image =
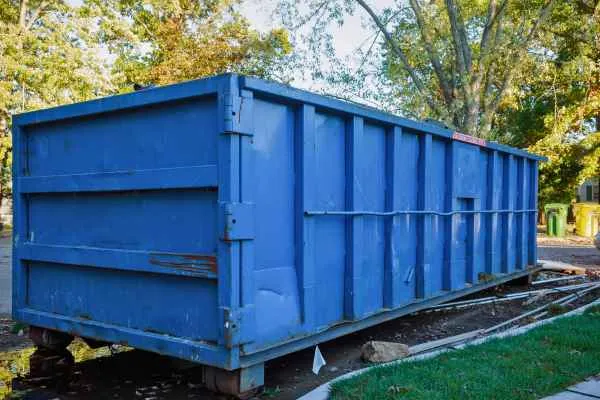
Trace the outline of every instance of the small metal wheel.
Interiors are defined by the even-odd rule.
[[[64,350],[72,342],[74,338],[72,335],[62,332],[40,327],[30,326],[29,333],[30,338],[35,345],[41,348],[56,350]]]
[[[264,386],[264,364],[257,365],[232,371],[222,369],[208,366],[203,366],[203,381],[206,388],[217,393],[227,394],[243,400],[252,398],[262,393]]]
[[[74,363],[74,359],[71,353],[66,349],[56,350],[38,347],[34,353],[30,357],[30,377],[35,378],[40,378],[51,377],[53,378],[70,376]]]

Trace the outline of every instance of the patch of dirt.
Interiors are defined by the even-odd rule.
[[[0,352],[4,352],[18,350],[32,345],[27,336],[26,327],[16,324],[6,315],[0,315]]]
[[[600,252],[594,246],[591,238],[585,238],[572,235],[568,235],[563,238],[549,237],[544,234],[538,234],[538,258],[542,260],[550,260],[563,262],[586,268],[595,269],[600,269]]]
[[[577,236],[572,234],[568,234],[563,238],[548,236],[544,233],[538,233],[537,238],[537,242],[538,246],[551,247],[566,247],[570,246],[579,247],[593,247],[593,240],[592,238]]]
[[[525,305],[523,299],[493,304],[482,305],[456,310],[422,313],[405,317],[319,345],[327,363],[318,377],[309,370],[312,366],[313,349],[309,349],[274,360],[267,365],[266,376],[267,386],[280,389],[277,399],[295,399],[321,384],[346,373],[370,365],[360,360],[360,346],[370,340],[394,341],[404,343],[410,346],[493,326],[567,294],[548,294],[537,303]],[[523,291],[529,288],[521,286],[504,286],[497,289],[491,289],[472,297],[486,297],[496,294]],[[600,289],[568,305],[566,311],[576,308],[593,300],[598,297]],[[557,284],[536,286],[535,289],[539,289],[560,286]],[[523,324],[533,322],[524,319]]]

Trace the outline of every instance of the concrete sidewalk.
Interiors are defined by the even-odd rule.
[[[587,380],[576,385],[572,386],[568,388],[564,391],[559,393],[552,396],[547,397],[541,400],[581,400],[600,399],[600,376],[596,376],[587,379]]]
[[[2,237],[0,240],[0,314],[10,314],[11,310],[12,290],[11,266],[12,250],[12,246],[11,237]]]

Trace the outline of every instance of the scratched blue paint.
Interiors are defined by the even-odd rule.
[[[492,273],[498,282],[523,275],[536,261],[535,220],[538,156],[491,142],[474,144],[448,130],[265,81],[230,74],[14,116],[14,317],[19,321],[165,354],[227,369],[246,367],[482,288]]]

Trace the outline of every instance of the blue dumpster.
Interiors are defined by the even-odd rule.
[[[14,319],[38,328],[110,343],[119,343],[199,363],[214,368],[208,380],[234,375],[234,394],[262,386],[264,361],[445,301],[531,273],[536,264],[536,223],[538,155],[457,133],[433,124],[421,123],[259,79],[229,74],[18,115],[14,119]]]

